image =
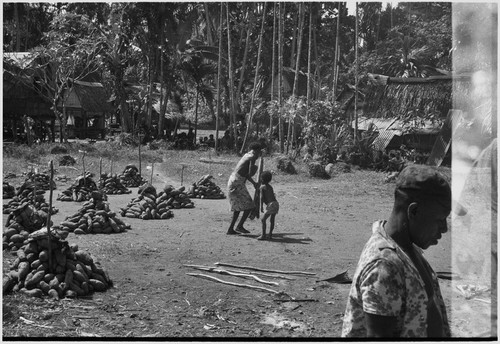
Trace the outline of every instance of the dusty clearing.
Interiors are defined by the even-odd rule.
[[[372,221],[386,218],[390,211],[394,184],[384,182],[385,174],[359,170],[338,175],[329,180],[308,179],[290,182],[284,174],[274,176],[273,183],[280,205],[280,212],[276,219],[275,239],[271,241],[256,241],[260,231],[260,220],[248,221],[246,226],[252,233],[245,236],[229,236],[225,234],[230,218],[228,201],[195,199],[195,208],[174,210],[174,218],[167,220],[152,220],[126,219],[132,226],[132,230],[120,234],[69,235],[67,240],[90,252],[110,274],[115,286],[104,293],[95,293],[89,298],[55,300],[30,298],[17,294],[3,295],[3,340],[19,336],[38,337],[54,336],[70,339],[77,337],[171,338],[188,337],[275,337],[323,338],[340,336],[345,303],[350,285],[317,281],[345,271],[352,277],[362,247],[370,235]],[[442,279],[441,284],[451,318],[453,335],[459,337],[476,337],[489,330],[488,303],[466,298],[453,286],[451,280]],[[220,262],[286,271],[298,270],[316,274],[312,276],[289,275],[290,279],[259,276],[280,285],[265,285],[251,280],[199,271],[183,265],[188,264],[213,266]],[[451,235],[445,235],[438,246],[427,250],[426,255],[436,271],[451,271]],[[288,301],[287,297],[268,292],[225,285],[201,278],[187,275],[186,273],[204,273],[227,281],[256,285],[284,292],[298,301]],[[54,201],[60,212],[53,217],[55,225],[80,208],[80,203]],[[118,210],[137,195],[137,188],[132,188],[132,195],[109,195],[110,208]],[[159,189],[166,181],[179,186],[180,181],[158,173],[153,184]],[[11,252],[3,252],[3,268],[4,274],[13,260]],[[213,179],[225,191],[226,175]],[[70,179],[66,184],[59,182],[54,195],[71,185]]]

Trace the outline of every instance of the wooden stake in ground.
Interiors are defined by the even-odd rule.
[[[53,190],[52,186],[54,174],[53,161],[51,160],[49,164],[50,168],[49,191],[49,206],[47,218],[47,226],[46,224],[47,230],[49,243],[48,246],[49,268],[49,272],[52,265],[52,256],[51,249],[52,237],[50,228],[51,222],[52,202],[53,194]]]
[[[257,185],[254,194],[254,208],[251,214],[251,219],[260,217],[261,201],[260,193],[261,179],[261,174],[262,176],[264,161],[263,163],[263,158],[261,155],[259,162],[257,176],[257,181],[256,179]]]
[[[248,266],[242,266],[224,263],[216,262],[215,265],[225,266],[230,267],[244,269],[248,269],[258,271],[271,272],[285,274],[293,274],[312,275],[317,275],[314,273],[299,271],[284,271],[265,269]]]
[[[83,177],[84,187],[86,187],[86,179],[85,162],[85,157],[86,151],[80,150],[78,151],[82,153],[83,153],[82,158],[83,173]]]
[[[142,181],[142,175],[141,170],[142,172],[141,163],[141,133],[138,134],[139,140],[138,150],[139,164],[139,175],[141,178]]]
[[[111,158],[110,163],[110,175],[112,175],[113,167],[113,161]]]
[[[181,169],[181,187],[183,184],[183,172],[186,165],[183,163],[180,165],[182,166]]]
[[[241,284],[222,280],[215,277],[203,274],[191,273],[186,273],[187,275],[209,279],[220,283],[234,286],[247,288],[257,290],[266,291],[275,294],[281,294],[281,292],[273,290],[268,288],[257,286],[250,285],[246,284]]]
[[[102,172],[102,158],[101,156],[99,163],[99,179],[101,178]]]
[[[154,161],[151,165],[151,167],[147,166],[149,167],[146,168],[151,169],[150,182],[151,185],[152,183],[153,178],[154,166]]]

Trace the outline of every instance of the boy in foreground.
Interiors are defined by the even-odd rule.
[[[261,208],[261,212],[263,212],[262,223],[262,235],[256,239],[261,240],[272,239],[272,234],[274,227],[275,221],[275,217],[279,210],[279,204],[275,196],[274,191],[271,185],[269,184],[272,179],[272,175],[270,171],[263,171],[261,177],[261,181],[262,185],[260,186]],[[270,219],[270,224],[269,235],[266,236],[266,222],[269,217]],[[263,205],[266,204],[266,211],[264,214]]]
[[[450,337],[450,329],[443,299],[436,274],[421,252],[437,242],[447,230],[447,218],[451,210],[451,189],[447,180],[436,169],[422,165],[411,165],[401,171],[397,180],[393,209],[387,221],[378,221],[373,224],[373,233],[363,250],[354,275],[343,322],[342,337],[398,337],[415,338],[420,337],[433,338]]]

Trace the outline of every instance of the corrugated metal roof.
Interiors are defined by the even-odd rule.
[[[393,130],[399,132],[397,135],[402,135],[405,129],[409,128],[409,125],[404,125],[403,121],[399,120],[395,118],[372,118],[358,117],[358,130],[368,130],[372,123],[375,127],[375,131],[388,130]],[[425,121],[423,126],[421,125],[415,126],[415,133],[428,134],[438,133],[440,130],[440,126],[436,123],[429,121]],[[355,128],[355,121],[353,120],[352,124],[352,128]]]
[[[380,130],[378,135],[373,142],[372,145],[375,150],[384,151],[389,144],[395,135],[399,136],[401,134],[397,132],[399,131],[393,130]]]

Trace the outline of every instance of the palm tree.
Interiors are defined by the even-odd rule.
[[[275,94],[275,89],[274,91],[275,83],[276,63],[275,59],[276,55],[276,25],[277,27],[276,18],[277,5],[275,1],[273,11],[273,26],[272,49],[272,62],[271,85],[271,103],[273,102]],[[269,122],[269,138],[268,136],[269,141],[271,140],[273,132],[273,116],[272,112],[269,112],[270,121]]]
[[[227,24],[228,54],[228,62],[229,84],[230,106],[231,120],[233,128],[234,138],[235,138],[234,143],[234,148],[237,152],[237,142],[236,138],[237,138],[236,116],[236,112],[233,86],[234,88],[234,78],[233,63],[231,49],[230,19],[229,14],[229,5],[230,4],[226,3],[226,20]]]
[[[282,121],[283,115],[283,53],[284,31],[284,14],[285,16],[284,3],[279,2],[279,19],[278,42],[278,100],[279,116],[278,125],[280,145],[280,152],[283,153],[284,151],[283,125]]]
[[[255,94],[257,93],[257,88],[259,71],[261,59],[262,44],[264,33],[264,29],[266,10],[266,5],[264,2],[264,9],[263,7],[262,17],[261,28],[259,36],[259,45],[257,59],[255,74],[254,81],[253,91],[251,95],[251,103],[249,117],[247,126],[242,146],[239,154],[243,154],[248,136],[250,128],[252,124],[254,105]]]
[[[207,82],[205,82],[208,77],[214,75],[216,72],[215,66],[211,63],[205,62],[202,54],[194,49],[190,48],[182,52],[181,63],[183,71],[194,81],[196,93],[195,100],[195,138],[197,137],[198,115],[199,99],[200,95],[210,107],[212,110],[213,108],[212,104],[214,92],[213,87]]]

